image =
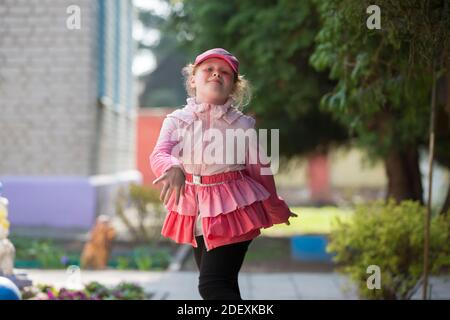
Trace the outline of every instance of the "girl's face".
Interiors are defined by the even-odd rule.
[[[191,87],[195,89],[197,102],[216,104],[216,105],[225,103],[230,95],[234,87],[234,72],[228,64],[224,60],[216,58],[209,58],[195,68],[195,73],[191,78]]]

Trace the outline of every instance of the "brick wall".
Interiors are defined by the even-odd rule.
[[[132,80],[130,76],[130,64],[132,52],[127,44],[130,38],[133,9],[130,1],[103,0],[104,12],[104,34],[99,34],[99,10],[102,2],[93,0],[1,0],[0,6],[0,175],[89,175],[127,170],[135,167],[134,143],[135,119],[134,99],[132,93]],[[81,9],[81,30],[70,30],[65,26],[69,14],[65,12],[69,5],[78,5]],[[99,62],[104,64],[103,84],[105,90],[100,95],[99,80]],[[101,95],[104,101],[113,101],[99,109],[97,101]],[[117,56],[115,52],[119,28],[120,52]],[[103,58],[99,55],[100,40],[104,41]],[[120,25],[116,27],[118,16]]]
[[[89,145],[93,139],[96,91],[96,62],[94,58],[96,26],[94,2],[87,0],[81,1],[13,1],[5,0],[0,3],[0,106],[1,150],[0,173],[9,175],[88,174],[92,158]],[[71,4],[79,4],[82,8],[82,30],[67,30],[66,25],[67,14],[65,9]]]

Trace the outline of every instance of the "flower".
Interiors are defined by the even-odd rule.
[[[56,297],[53,293],[51,289],[48,289],[47,292],[47,296],[49,300],[56,300]]]
[[[123,300],[148,299],[149,295],[145,294],[144,290],[141,286],[137,284],[124,282],[114,287],[109,288],[97,282],[91,282],[86,285],[85,290],[72,290],[65,287],[59,288],[59,290],[50,285],[41,285],[33,286],[26,289],[31,293],[24,295],[25,299],[34,300]]]
[[[63,255],[60,260],[61,264],[63,264],[65,266],[68,264],[69,260],[69,258],[65,255]]]

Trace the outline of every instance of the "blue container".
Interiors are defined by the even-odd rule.
[[[332,262],[332,255],[326,252],[326,247],[328,243],[327,237],[323,235],[300,235],[298,236],[293,236],[291,239],[291,253],[294,260],[306,262]]]
[[[0,300],[21,300],[21,294],[19,288],[9,279],[5,277],[0,277]]]

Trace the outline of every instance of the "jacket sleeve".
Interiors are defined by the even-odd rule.
[[[181,161],[172,154],[172,150],[174,146],[178,143],[178,139],[176,135],[176,131],[177,127],[176,119],[171,117],[166,117],[163,122],[159,137],[152,153],[150,156],[150,165],[152,170],[156,177],[160,176],[172,167],[174,166],[178,166],[184,171]]]
[[[263,201],[263,206],[271,219],[273,224],[278,224],[287,222],[290,216],[291,212],[287,204],[277,193],[274,178],[270,167],[270,163],[266,164],[261,163],[259,153],[265,152],[258,142],[253,142],[250,140],[246,157],[246,170],[249,176],[261,184],[270,193],[270,197]],[[253,151],[254,155],[258,155],[257,159],[250,160],[249,152]],[[265,169],[263,175],[261,169]],[[254,119],[253,122],[253,129],[254,127]]]

